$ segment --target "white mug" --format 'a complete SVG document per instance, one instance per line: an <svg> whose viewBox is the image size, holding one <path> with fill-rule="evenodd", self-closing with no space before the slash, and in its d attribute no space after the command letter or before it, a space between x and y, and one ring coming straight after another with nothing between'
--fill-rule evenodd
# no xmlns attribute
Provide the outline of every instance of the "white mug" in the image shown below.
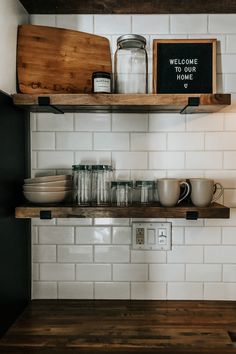
<svg viewBox="0 0 236 354"><path fill-rule="evenodd" d="M222 185L219 183L214 183L214 179L200 178L192 178L190 179L191 191L191 199L193 204L198 207L204 207L208 206L213 202L219 199L222 195L224 190Z"/></svg>
<svg viewBox="0 0 236 354"><path fill-rule="evenodd" d="M167 207L171 207L176 205L177 204L178 204L187 197L190 192L190 187L188 183L187 182L172 178L162 178L157 181L157 187L160 204ZM185 186L185 188L182 194L181 193L181 186Z"/></svg>

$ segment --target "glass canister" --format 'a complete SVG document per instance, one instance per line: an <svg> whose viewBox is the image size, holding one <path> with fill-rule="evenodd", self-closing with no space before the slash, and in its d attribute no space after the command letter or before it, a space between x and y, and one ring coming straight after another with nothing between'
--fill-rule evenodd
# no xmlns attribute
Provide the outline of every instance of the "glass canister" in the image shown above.
<svg viewBox="0 0 236 354"><path fill-rule="evenodd" d="M155 200L155 182L153 181L136 181L134 187L134 194L133 201L136 203L144 204L153 203Z"/></svg>
<svg viewBox="0 0 236 354"><path fill-rule="evenodd" d="M115 93L135 93L144 94L148 92L148 62L146 48L146 39L142 36L134 34L120 36L117 40L117 49L115 55Z"/></svg>
<svg viewBox="0 0 236 354"><path fill-rule="evenodd" d="M97 205L101 205L109 203L110 199L110 185L112 169L110 165L93 165L92 168L92 204Z"/></svg>
<svg viewBox="0 0 236 354"><path fill-rule="evenodd" d="M118 206L127 206L132 203L132 189L133 185L131 181L112 181L111 184L111 200L112 204L114 204Z"/></svg>
<svg viewBox="0 0 236 354"><path fill-rule="evenodd" d="M79 165L72 165L72 180L73 196L73 202L77 204L78 192L78 171Z"/></svg>
<svg viewBox="0 0 236 354"><path fill-rule="evenodd" d="M89 165L74 165L73 168L73 180L74 198L74 202L79 205L89 205L91 201L91 166Z"/></svg>

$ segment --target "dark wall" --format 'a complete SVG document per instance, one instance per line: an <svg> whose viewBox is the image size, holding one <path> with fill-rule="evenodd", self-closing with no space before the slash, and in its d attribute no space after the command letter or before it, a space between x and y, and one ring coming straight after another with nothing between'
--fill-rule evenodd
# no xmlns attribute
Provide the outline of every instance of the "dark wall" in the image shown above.
<svg viewBox="0 0 236 354"><path fill-rule="evenodd" d="M29 147L29 141L28 137L29 127L29 114L13 106L11 97L0 91L0 335L4 333L9 326L19 315L30 299L31 277L31 254L30 221L26 220L18 220L14 218L14 207L23 201L22 190L23 179L28 175L29 169L28 163L30 154L28 153Z"/></svg>

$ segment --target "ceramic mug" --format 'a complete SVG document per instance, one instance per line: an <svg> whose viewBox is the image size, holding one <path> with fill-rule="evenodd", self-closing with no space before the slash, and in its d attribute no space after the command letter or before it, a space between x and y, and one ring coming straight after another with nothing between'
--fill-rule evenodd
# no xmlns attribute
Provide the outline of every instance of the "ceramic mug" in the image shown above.
<svg viewBox="0 0 236 354"><path fill-rule="evenodd" d="M191 199L193 204L198 207L203 207L208 206L213 202L219 199L222 195L224 190L222 185L219 183L214 183L214 180L205 178L192 178L191 180L190 178L191 192Z"/></svg>
<svg viewBox="0 0 236 354"><path fill-rule="evenodd" d="M190 186L187 182L172 178L162 178L157 181L157 187L160 204L167 207L170 207L174 206L179 203L187 197L190 192ZM185 187L183 192L181 194L181 186Z"/></svg>

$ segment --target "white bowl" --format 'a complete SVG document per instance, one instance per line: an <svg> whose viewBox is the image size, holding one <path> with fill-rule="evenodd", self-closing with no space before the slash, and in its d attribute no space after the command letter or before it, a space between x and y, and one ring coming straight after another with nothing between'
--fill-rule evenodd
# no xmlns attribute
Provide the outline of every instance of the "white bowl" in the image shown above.
<svg viewBox="0 0 236 354"><path fill-rule="evenodd" d="M56 203L61 202L70 197L71 195L71 191L51 192L27 192L23 191L23 193L26 199L31 202L34 203Z"/></svg>
<svg viewBox="0 0 236 354"><path fill-rule="evenodd" d="M71 186L67 187L61 187L55 186L57 187L51 186L41 186L40 184L36 184L28 185L27 184L23 186L23 190L26 192L58 192L71 190Z"/></svg>
<svg viewBox="0 0 236 354"><path fill-rule="evenodd" d="M70 190L72 186L72 182L69 180L62 180L60 181L45 182L39 183L27 183L23 186L29 186L46 187L59 187L70 188Z"/></svg>
<svg viewBox="0 0 236 354"><path fill-rule="evenodd" d="M70 175L57 175L53 176L47 176L32 178L24 179L24 182L27 184L42 183L46 182L61 181L71 181L72 176Z"/></svg>

